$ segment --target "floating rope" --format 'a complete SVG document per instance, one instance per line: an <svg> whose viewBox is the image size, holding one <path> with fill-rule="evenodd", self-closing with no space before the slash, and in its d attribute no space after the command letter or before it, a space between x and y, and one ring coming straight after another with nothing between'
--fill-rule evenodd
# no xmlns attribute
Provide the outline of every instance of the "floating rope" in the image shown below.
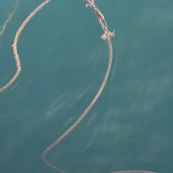
<svg viewBox="0 0 173 173"><path fill-rule="evenodd" d="M85 118L88 113L92 108L100 96L107 82L110 72L112 63L112 59L113 55L112 50L111 38L115 36L115 32L110 32L108 29L106 21L103 14L101 12L97 7L95 4L94 0L86 0L87 2L86 7L91 7L95 13L100 24L102 29L103 29L104 33L101 37L101 39L106 40L107 40L108 45L109 49L109 56L107 70L105 74L105 76L99 89L95 96L91 102L81 115L71 127L67 130L56 140L49 146L46 149L42 154L42 158L45 163L50 167L55 170L62 173L65 173L65 171L56 167L48 161L46 159L47 154L60 143L63 139L69 135L80 122ZM145 171L141 171L135 170L137 171L125 171L111 172L114 173L155 173L153 172Z"/></svg>
<svg viewBox="0 0 173 173"><path fill-rule="evenodd" d="M0 87L0 92L2 92L8 88L8 87L12 85L19 75L21 71L21 65L19 55L17 50L17 46L19 38L23 30L27 24L31 19L32 18L33 18L35 14L39 12L43 7L51 1L52 0L46 0L41 4L32 12L30 14L24 21L17 31L14 39L13 45L12 45L14 57L16 62L17 70L15 74L7 84L1 88Z"/></svg>
<svg viewBox="0 0 173 173"><path fill-rule="evenodd" d="M70 134L79 123L83 120L94 105L100 96L106 84L110 73L112 62L112 50L111 37L115 36L114 35L114 33L109 32L107 27L105 19L104 19L102 14L92 1L86 1L89 3L86 7L90 6L95 12L98 18L99 22L101 25L105 35L104 38L106 37L107 42L109 47L109 58L108 63L107 70L105 74L105 76L101 85L98 91L93 99L89 105L84 111L81 115L71 127L67 130L55 141L49 146L47 148L42 154L42 158L45 163L52 168L57 171L64 173L65 171L56 167L52 164L46 160L46 157L49 152L56 146L66 137ZM103 17L100 17L101 16Z"/></svg>
<svg viewBox="0 0 173 173"><path fill-rule="evenodd" d="M85 7L91 7L95 13L100 24L102 29L103 29L104 33L100 38L107 41L109 49L109 56L107 69L103 80L101 85L92 101L91 102L81 115L71 127L67 130L56 140L49 146L46 149L42 154L42 158L45 163L50 167L55 170L62 173L65 173L65 171L56 167L48 161L46 159L47 154L55 147L66 137L70 134L79 123L85 118L88 113L92 108L100 96L106 84L109 77L110 72L112 63L112 59L113 55L112 48L111 38L115 36L115 32L110 32L108 29L106 21L103 14L101 12L97 7L95 4L94 0L85 0L89 3L85 5L87 6ZM19 75L21 71L21 68L20 61L17 49L17 45L19 37L26 25L36 13L40 11L43 7L51 1L52 0L46 0L36 8L25 20L19 28L15 36L14 42L12 46L15 59L17 68L17 70L14 76L13 77L4 87L0 88L0 92L2 92L6 89L16 80ZM128 171L123 171L111 172L114 173L157 173L155 172L139 170L130 170Z"/></svg>

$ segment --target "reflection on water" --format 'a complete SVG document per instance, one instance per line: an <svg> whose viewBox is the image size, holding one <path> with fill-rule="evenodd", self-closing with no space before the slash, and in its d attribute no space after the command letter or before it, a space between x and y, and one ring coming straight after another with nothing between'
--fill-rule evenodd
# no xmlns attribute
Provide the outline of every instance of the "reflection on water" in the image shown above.
<svg viewBox="0 0 173 173"><path fill-rule="evenodd" d="M1 38L4 33L8 24L14 15L17 9L18 5L18 0L16 0L16 2L14 8L9 14L7 18L3 24L0 31L0 36Z"/></svg>

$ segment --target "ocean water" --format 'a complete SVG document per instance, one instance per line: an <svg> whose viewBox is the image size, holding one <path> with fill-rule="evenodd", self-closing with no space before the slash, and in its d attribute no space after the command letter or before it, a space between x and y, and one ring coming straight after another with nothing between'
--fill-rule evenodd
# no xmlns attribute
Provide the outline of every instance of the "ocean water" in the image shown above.
<svg viewBox="0 0 173 173"><path fill-rule="evenodd" d="M107 173L122 170L148 170L160 173L171 173L173 169L173 62L173 0L95 0L96 4L103 13L107 21L110 30L115 29L116 37L112 39L113 51L113 60L112 69L109 80L100 98L87 116L73 132L48 154L47 159L52 163L70 173ZM51 173L56 172L43 163L41 156L42 152L66 130L74 123L93 98L102 82L107 65L108 57L108 47L106 42L100 39L102 32L95 15L91 9L85 9L86 2L82 0L71 1L67 0L52 0L52 2L43 8L28 24L19 38L18 49L21 61L22 71L16 82L6 91L0 94L0 173ZM43 1L39 0L19 0L17 8L3 33L0 37L0 88L15 74L16 68L11 46L17 30L26 17ZM16 0L0 0L0 30L14 8Z"/></svg>

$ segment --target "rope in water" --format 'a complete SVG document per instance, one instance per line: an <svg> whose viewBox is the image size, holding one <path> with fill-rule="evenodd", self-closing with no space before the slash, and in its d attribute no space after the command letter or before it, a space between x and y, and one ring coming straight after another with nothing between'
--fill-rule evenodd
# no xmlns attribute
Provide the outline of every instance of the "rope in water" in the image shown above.
<svg viewBox="0 0 173 173"><path fill-rule="evenodd" d="M32 18L33 18L35 14L39 12L43 7L51 1L52 0L46 0L41 4L32 12L30 14L24 21L17 31L14 39L13 45L12 45L14 57L16 62L17 70L13 77L11 79L6 85L1 88L0 87L0 92L2 92L12 85L19 75L21 71L21 65L19 56L17 48L18 41L21 34L23 30L27 24L31 19Z"/></svg>
<svg viewBox="0 0 173 173"><path fill-rule="evenodd" d="M55 147L66 137L71 133L74 129L85 117L94 105L100 96L106 84L110 73L112 62L113 53L112 52L112 47L111 38L115 36L115 34L114 32L110 32L108 29L106 21L104 18L103 14L101 12L96 6L94 2L94 0L85 0L89 3L85 5L87 6L85 7L91 7L94 11L102 28L104 32L104 34L100 37L104 40L107 40L108 45L109 49L109 57L107 69L105 76L101 85L98 91L93 99L89 105L84 111L81 115L71 127L67 130L56 140L49 146L46 149L42 154L42 158L45 163L52 168L57 171L63 173L65 173L65 171L55 166L48 161L46 159L47 154ZM116 172L111 172L114 173L153 173L155 172L143 171L120 171Z"/></svg>
<svg viewBox="0 0 173 173"><path fill-rule="evenodd" d="M105 76L101 85L97 93L89 105L84 111L81 115L71 127L66 131L56 140L49 146L47 148L42 154L42 158L45 163L52 168L57 171L64 173L66 171L62 171L64 170L58 168L46 160L46 157L49 152L64 139L67 135L71 133L72 131L85 117L94 105L100 96L106 84L110 73L112 62L112 50L111 37L110 35L106 35L108 36L106 37L109 48L109 60L107 70L105 74ZM107 26L104 27L106 27L106 31L108 31ZM102 20L101 21L102 23Z"/></svg>
<svg viewBox="0 0 173 173"><path fill-rule="evenodd" d="M70 128L66 131L54 142L49 146L47 148L42 154L42 158L45 163L52 168L62 173L66 173L63 170L58 168L46 160L46 157L49 152L64 139L67 135L71 133L74 128L82 121L94 105L100 96L107 82L110 73L112 62L113 53L112 52L112 47L111 38L115 36L114 32L110 32L108 29L106 21L103 15L100 10L96 7L94 0L85 0L89 3L85 6L87 7L91 7L95 13L102 28L104 32L104 34L100 37L104 40L107 40L108 45L109 49L109 57L107 69L102 83L98 91L93 99L89 105L84 111L82 114ZM20 60L17 49L17 46L20 35L27 24L31 19L37 13L47 4L52 0L46 0L42 3L32 12L30 14L24 21L17 31L15 36L13 45L12 46L17 68L17 70L15 74L12 78L4 87L0 88L0 92L2 92L12 85L19 75L21 71L21 67ZM132 170L130 171L123 171L111 172L114 173L156 173L154 172L138 170Z"/></svg>

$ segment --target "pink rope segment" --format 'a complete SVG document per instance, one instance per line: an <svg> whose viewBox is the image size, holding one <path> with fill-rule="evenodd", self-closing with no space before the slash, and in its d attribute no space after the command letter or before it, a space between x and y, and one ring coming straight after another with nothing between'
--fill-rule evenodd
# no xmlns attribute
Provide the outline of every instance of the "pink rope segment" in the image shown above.
<svg viewBox="0 0 173 173"><path fill-rule="evenodd" d="M2 92L12 85L19 75L21 71L21 65L19 56L17 48L18 41L21 34L23 30L27 24L35 15L37 13L47 4L52 0L46 0L42 3L32 12L30 14L24 21L17 31L14 39L13 45L12 45L14 57L16 62L17 70L15 74L12 78L6 85L1 88L0 87L0 92Z"/></svg>

